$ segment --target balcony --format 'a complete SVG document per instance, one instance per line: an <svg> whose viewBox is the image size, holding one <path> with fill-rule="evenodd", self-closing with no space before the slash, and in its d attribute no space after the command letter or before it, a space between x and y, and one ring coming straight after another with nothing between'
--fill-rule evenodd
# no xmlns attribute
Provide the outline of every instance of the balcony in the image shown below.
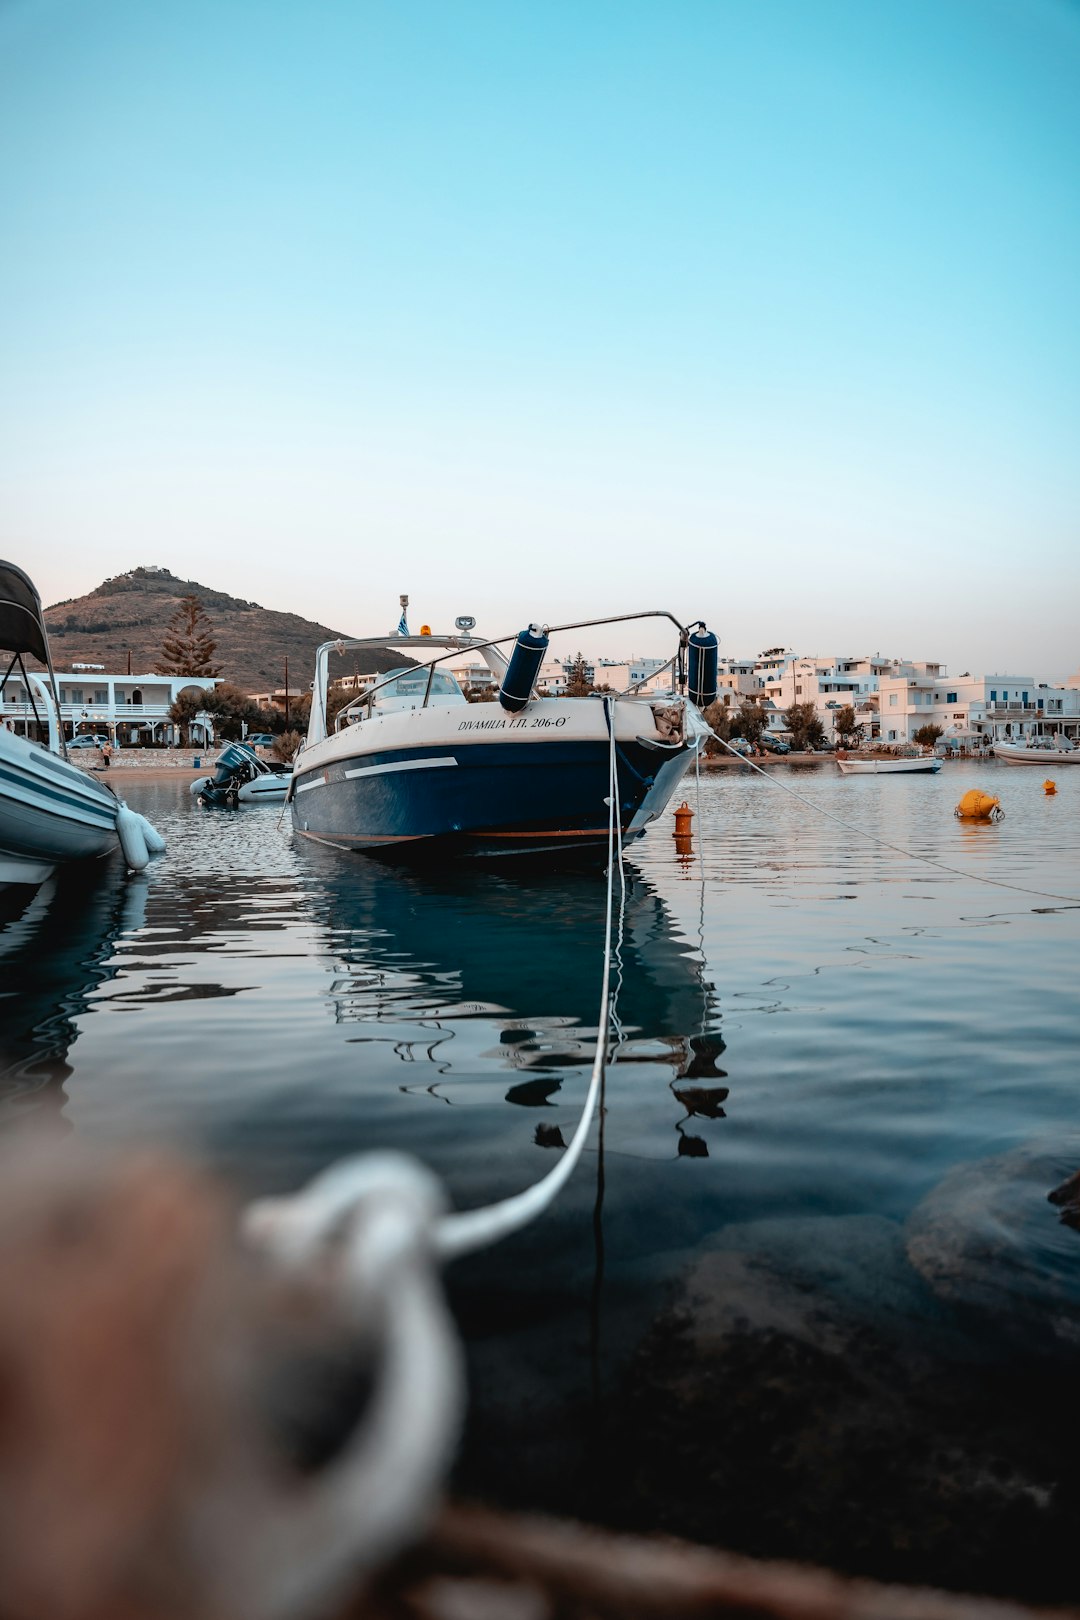
<svg viewBox="0 0 1080 1620"><path fill-rule="evenodd" d="M985 706L987 714L1008 716L1043 713L1036 704L1015 702L988 702Z"/></svg>
<svg viewBox="0 0 1080 1620"><path fill-rule="evenodd" d="M64 703L59 706L63 721L77 724L100 720L120 724L142 720L153 721L168 719L169 703L147 704L118 704L112 709L106 704L83 703L79 704ZM34 711L30 702L10 700L0 701L0 719L34 719Z"/></svg>

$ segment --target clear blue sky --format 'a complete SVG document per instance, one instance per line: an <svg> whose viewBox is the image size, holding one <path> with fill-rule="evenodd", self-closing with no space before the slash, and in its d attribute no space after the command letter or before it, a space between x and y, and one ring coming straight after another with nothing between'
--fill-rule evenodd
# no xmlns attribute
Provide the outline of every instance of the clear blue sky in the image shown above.
<svg viewBox="0 0 1080 1620"><path fill-rule="evenodd" d="M144 562L362 634L392 627L400 590L436 626L467 610L493 635L524 623L662 605L713 624L730 654L775 644L944 658L950 667L1066 674L1080 664L1080 12L1062 0L349 0L329 4L228 0L0 0L0 552L26 565L50 602ZM596 652L649 650L649 637L608 637Z"/></svg>

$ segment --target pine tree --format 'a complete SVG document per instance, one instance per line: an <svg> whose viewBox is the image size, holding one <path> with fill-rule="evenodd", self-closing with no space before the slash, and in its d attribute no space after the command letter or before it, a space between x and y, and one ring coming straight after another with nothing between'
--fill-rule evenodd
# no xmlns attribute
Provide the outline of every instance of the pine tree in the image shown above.
<svg viewBox="0 0 1080 1620"><path fill-rule="evenodd" d="M586 663L583 654L579 651L572 662L567 673L567 678L563 693L566 697L579 697L589 695L594 689L589 682Z"/></svg>
<svg viewBox="0 0 1080 1620"><path fill-rule="evenodd" d="M221 675L220 667L213 665L212 659L217 643L213 636L213 627L198 595L191 594L181 599L165 633L162 643L160 660L156 667L156 674L215 677Z"/></svg>

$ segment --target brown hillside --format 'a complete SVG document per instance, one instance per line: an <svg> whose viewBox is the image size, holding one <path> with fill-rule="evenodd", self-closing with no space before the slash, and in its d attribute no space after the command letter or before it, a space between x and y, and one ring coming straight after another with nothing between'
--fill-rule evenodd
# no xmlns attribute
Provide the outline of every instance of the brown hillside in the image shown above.
<svg viewBox="0 0 1080 1620"><path fill-rule="evenodd" d="M214 658L224 677L246 692L262 692L283 687L285 662L288 657L290 688L306 690L313 674L315 648L322 642L349 634L286 612L269 609L172 575L167 569L142 566L104 582L88 595L47 607L45 616L56 669L70 669L73 662L102 663L110 673L125 673L130 652L132 673L151 674L159 661L163 635L183 595L199 596L212 624L217 645ZM371 671L413 662L410 658L368 650L333 661L332 675Z"/></svg>

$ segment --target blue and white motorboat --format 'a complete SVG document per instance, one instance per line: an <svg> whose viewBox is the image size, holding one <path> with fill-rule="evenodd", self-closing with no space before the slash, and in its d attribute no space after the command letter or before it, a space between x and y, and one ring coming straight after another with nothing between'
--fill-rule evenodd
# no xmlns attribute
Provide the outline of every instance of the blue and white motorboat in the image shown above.
<svg viewBox="0 0 1080 1620"><path fill-rule="evenodd" d="M40 599L29 577L15 565L0 561L0 647L11 656L0 687L1 693L16 667L43 740L36 740L0 726L0 883L37 885L45 881L58 865L106 856L120 844L130 869L141 870L151 854L165 845L147 819L128 809L104 783L68 760L55 678ZM26 656L46 666L47 676L25 668Z"/></svg>
<svg viewBox="0 0 1080 1620"><path fill-rule="evenodd" d="M225 746L217 760L213 775L197 779L190 784L190 791L201 806L234 808L241 804L258 803L281 803L285 800L291 780L291 768L285 764L270 763L259 758L252 746L234 741Z"/></svg>
<svg viewBox="0 0 1080 1620"><path fill-rule="evenodd" d="M543 626L488 642L471 637L472 620L459 621L459 633L327 642L318 649L308 734L294 764L289 795L295 831L307 838L345 849L396 854L435 853L488 857L607 847L612 753L622 841L636 840L661 813L709 734L699 710L716 696L717 639L700 624L693 633L668 614L650 613L589 622L596 625L657 617L668 619L679 634L668 691L651 690L572 697L537 696L537 679L551 634L588 625ZM332 657L362 649L389 648L420 657L420 663L383 674L327 724L327 701ZM445 663L465 653L482 656L498 688L498 702L470 703ZM513 643L509 658L500 650Z"/></svg>

